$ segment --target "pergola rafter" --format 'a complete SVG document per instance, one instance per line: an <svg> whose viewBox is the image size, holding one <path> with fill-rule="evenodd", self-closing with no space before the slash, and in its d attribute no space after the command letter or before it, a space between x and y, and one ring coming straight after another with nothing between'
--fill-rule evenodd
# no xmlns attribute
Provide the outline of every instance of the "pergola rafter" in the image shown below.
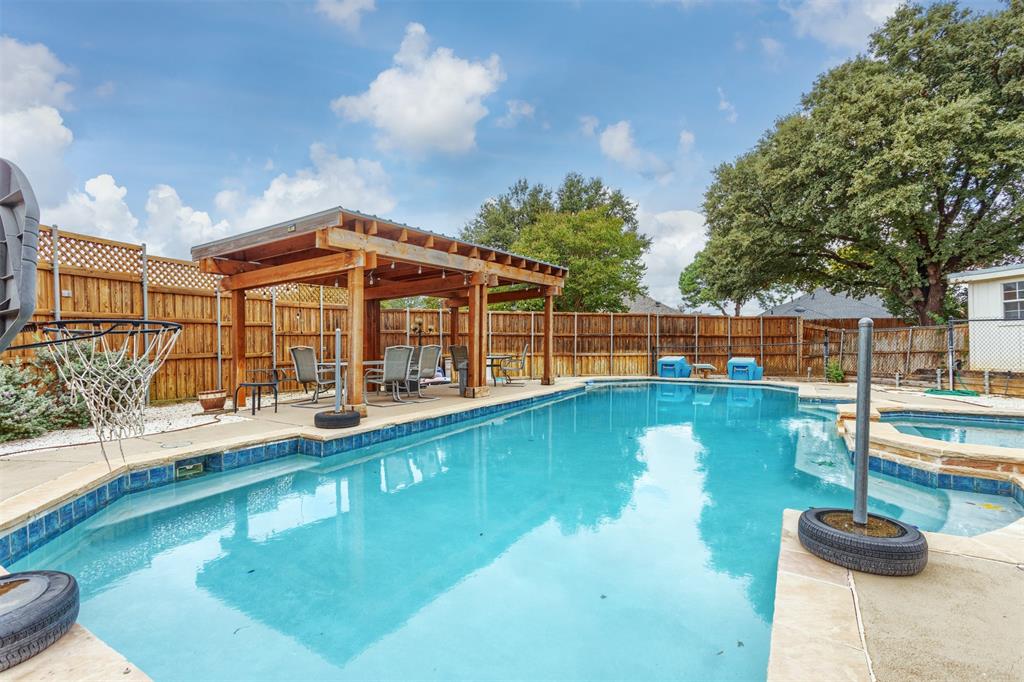
<svg viewBox="0 0 1024 682"><path fill-rule="evenodd" d="M470 395L486 396L486 310L488 303L545 298L545 358L542 382L553 383L553 297L560 294L568 271L563 267L476 244L338 207L192 248L192 255L204 272L222 275L221 288L234 292L232 338L235 386L245 379L245 290L294 282L347 286L349 295L348 405L361 410L363 360L379 358L380 301L413 296L444 296L452 318L452 343L457 339L459 307L469 308ZM489 293L490 288L520 284L520 288Z"/></svg>

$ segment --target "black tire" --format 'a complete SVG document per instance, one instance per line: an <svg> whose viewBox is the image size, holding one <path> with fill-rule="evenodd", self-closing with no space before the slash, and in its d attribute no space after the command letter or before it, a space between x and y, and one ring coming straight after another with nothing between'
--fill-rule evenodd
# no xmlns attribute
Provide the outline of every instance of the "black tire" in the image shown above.
<svg viewBox="0 0 1024 682"><path fill-rule="evenodd" d="M0 576L0 673L43 651L63 636L76 621L79 610L79 588L74 577L66 573L51 571L31 571Z"/></svg>
<svg viewBox="0 0 1024 682"><path fill-rule="evenodd" d="M331 410L316 413L314 417L314 427L328 429L349 428L359 425L360 421L360 414L355 411L348 411L336 412Z"/></svg>
<svg viewBox="0 0 1024 682"><path fill-rule="evenodd" d="M802 513L799 520L798 531L800 542L812 554L832 563L854 570L883 576L911 576L921 572L928 563L928 548L926 539L916 528L887 517L870 516L896 524L904 533L892 538L872 537L846 532L829 526L821 520L822 516L831 512L849 512L849 510L833 508L812 508Z"/></svg>

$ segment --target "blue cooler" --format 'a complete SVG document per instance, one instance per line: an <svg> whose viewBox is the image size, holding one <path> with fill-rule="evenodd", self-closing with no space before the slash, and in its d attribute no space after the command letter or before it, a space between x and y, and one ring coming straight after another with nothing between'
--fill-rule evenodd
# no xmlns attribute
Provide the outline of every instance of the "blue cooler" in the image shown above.
<svg viewBox="0 0 1024 682"><path fill-rule="evenodd" d="M690 376L692 369L684 356L666 356L658 359L657 366L659 377L670 378L687 378Z"/></svg>
<svg viewBox="0 0 1024 682"><path fill-rule="evenodd" d="M727 373L730 380L758 380L762 379L764 369L758 366L755 359L751 357L736 357L729 360L727 364Z"/></svg>

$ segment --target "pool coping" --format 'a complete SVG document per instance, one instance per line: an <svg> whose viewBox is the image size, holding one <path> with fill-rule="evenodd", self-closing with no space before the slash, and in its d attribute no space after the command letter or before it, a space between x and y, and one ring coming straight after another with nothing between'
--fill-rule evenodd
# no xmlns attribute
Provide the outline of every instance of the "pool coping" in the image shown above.
<svg viewBox="0 0 1024 682"><path fill-rule="evenodd" d="M800 679L848 679L875 682L871 650L871 630L866 630L857 591L857 572L829 563L810 554L800 543L797 528L800 510L785 509L782 518L772 630L767 677L768 682L787 682ZM974 536L957 536L941 533L924 532L929 544L929 552L1004 563L1024 563L1024 517L1005 527ZM907 580L897 577L886 580Z"/></svg>

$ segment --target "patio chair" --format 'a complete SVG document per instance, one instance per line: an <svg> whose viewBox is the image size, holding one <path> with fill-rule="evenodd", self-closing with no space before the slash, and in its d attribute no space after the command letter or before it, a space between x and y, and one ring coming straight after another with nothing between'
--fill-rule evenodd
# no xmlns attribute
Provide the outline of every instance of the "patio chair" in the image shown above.
<svg viewBox="0 0 1024 682"><path fill-rule="evenodd" d="M408 402L402 399L400 393L402 387L409 379L411 359L414 349L410 346L392 346L385 349L383 367L368 369L364 374L364 402L369 405L365 398L370 383L377 384L379 388L391 388L393 401L401 403Z"/></svg>
<svg viewBox="0 0 1024 682"><path fill-rule="evenodd" d="M301 383L307 392L310 384L314 385L314 394L311 403L316 405L321 391L334 386L335 381L333 367L326 363L318 363L314 349L307 346L296 346L289 349L294 365L297 382Z"/></svg>
<svg viewBox="0 0 1024 682"><path fill-rule="evenodd" d="M460 394L462 390L468 383L469 360L468 347L464 345L451 345L449 349L452 361L453 373L458 371L458 381L451 387L456 388L460 388Z"/></svg>
<svg viewBox="0 0 1024 682"><path fill-rule="evenodd" d="M428 345L421 348L417 360L413 361L410 370L409 385L415 385L417 397L423 400L437 400L437 397L429 397L422 394L422 383L435 377L441 350L441 345Z"/></svg>
<svg viewBox="0 0 1024 682"><path fill-rule="evenodd" d="M525 382L514 383L510 372L514 371L519 372L525 372L526 368L526 363L529 346L524 344L521 355L514 357L502 358L498 363L496 367L498 373L505 381L507 386L524 386ZM495 385L497 382L497 375L495 378Z"/></svg>

